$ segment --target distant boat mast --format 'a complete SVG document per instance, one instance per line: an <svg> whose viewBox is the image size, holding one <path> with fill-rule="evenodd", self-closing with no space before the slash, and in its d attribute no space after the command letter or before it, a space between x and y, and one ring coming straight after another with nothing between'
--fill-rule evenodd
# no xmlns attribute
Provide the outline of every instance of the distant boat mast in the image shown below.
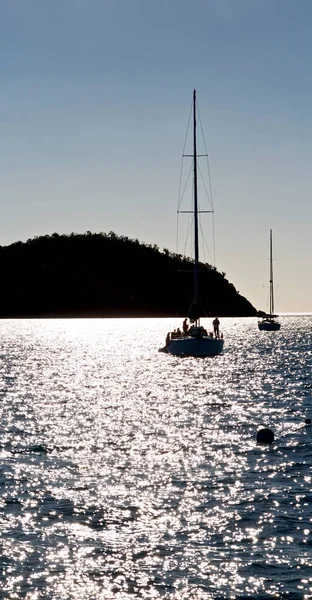
<svg viewBox="0 0 312 600"><path fill-rule="evenodd" d="M272 255L273 257L272 248L272 231L270 228L270 283L269 281L270 287L270 309L269 307L270 316L274 316L274 295L273 290L274 286L273 281L273 260Z"/></svg>

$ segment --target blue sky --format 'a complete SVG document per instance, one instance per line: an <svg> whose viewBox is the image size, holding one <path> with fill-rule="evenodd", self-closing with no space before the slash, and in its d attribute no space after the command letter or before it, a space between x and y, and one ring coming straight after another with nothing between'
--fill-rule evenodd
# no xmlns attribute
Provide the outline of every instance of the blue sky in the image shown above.
<svg viewBox="0 0 312 600"><path fill-rule="evenodd" d="M257 308L266 308L268 292L266 287L269 228L273 229L275 262L276 306L279 311L312 311L311 257L312 253L311 219L312 100L311 57L312 2L307 0L140 0L2 0L0 4L0 124L1 128L0 165L1 198L0 241L2 245L55 231L62 233L93 231L111 231L176 251L176 215L181 156L193 87L197 89L199 107L209 154L215 213L216 265Z"/></svg>

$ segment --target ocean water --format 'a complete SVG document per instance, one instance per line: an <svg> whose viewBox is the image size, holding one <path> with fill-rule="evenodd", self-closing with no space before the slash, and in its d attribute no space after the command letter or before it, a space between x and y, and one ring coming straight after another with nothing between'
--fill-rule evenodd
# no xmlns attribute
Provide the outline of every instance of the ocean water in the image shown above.
<svg viewBox="0 0 312 600"><path fill-rule="evenodd" d="M312 428L303 423L312 416L312 316L283 316L281 332L258 332L256 319L221 319L226 344L223 355L207 359L177 358L157 352L168 330L181 325L176 319L64 320L1 320L0 325L0 453L0 534L1 552L0 597L4 599L50 600L118 600L143 599L202 600L287 598L291 600L309 600L312 596ZM256 444L256 431L267 426L274 430L275 440L271 445Z"/></svg>

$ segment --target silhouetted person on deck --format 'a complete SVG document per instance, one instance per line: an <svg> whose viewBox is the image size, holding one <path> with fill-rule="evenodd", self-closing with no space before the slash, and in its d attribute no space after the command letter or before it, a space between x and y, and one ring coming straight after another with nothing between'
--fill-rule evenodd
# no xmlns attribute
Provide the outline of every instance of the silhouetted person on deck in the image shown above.
<svg viewBox="0 0 312 600"><path fill-rule="evenodd" d="M216 338L219 338L219 327L220 323L218 317L217 317L213 320L213 324L214 334Z"/></svg>
<svg viewBox="0 0 312 600"><path fill-rule="evenodd" d="M182 325L184 335L187 335L188 327L187 318L185 318L185 320L183 322L183 327Z"/></svg>

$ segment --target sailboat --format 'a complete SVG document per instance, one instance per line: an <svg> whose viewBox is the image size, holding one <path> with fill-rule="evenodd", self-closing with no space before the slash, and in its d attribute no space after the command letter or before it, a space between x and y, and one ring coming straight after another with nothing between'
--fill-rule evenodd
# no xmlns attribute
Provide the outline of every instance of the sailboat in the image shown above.
<svg viewBox="0 0 312 600"><path fill-rule="evenodd" d="M276 320L278 316L274 314L274 296L273 273L273 269L272 246L272 230L270 230L270 252L269 261L270 265L269 286L269 314L264 315L261 321L258 322L258 326L259 330L264 331L278 331L281 327L280 323Z"/></svg>
<svg viewBox="0 0 312 600"><path fill-rule="evenodd" d="M193 206L194 228L194 260L193 273L194 277L193 288L193 301L189 311L188 316L191 322L191 326L183 332L174 335L169 333L167 335L165 347L159 350L173 355L182 356L202 357L218 355L222 352L224 343L223 336L219 334L218 320L216 316L215 335L209 334L200 323L200 319L199 282L199 255L198 216L199 212L198 207L197 165L196 115L196 89L193 93L193 155L193 180L194 202Z"/></svg>

